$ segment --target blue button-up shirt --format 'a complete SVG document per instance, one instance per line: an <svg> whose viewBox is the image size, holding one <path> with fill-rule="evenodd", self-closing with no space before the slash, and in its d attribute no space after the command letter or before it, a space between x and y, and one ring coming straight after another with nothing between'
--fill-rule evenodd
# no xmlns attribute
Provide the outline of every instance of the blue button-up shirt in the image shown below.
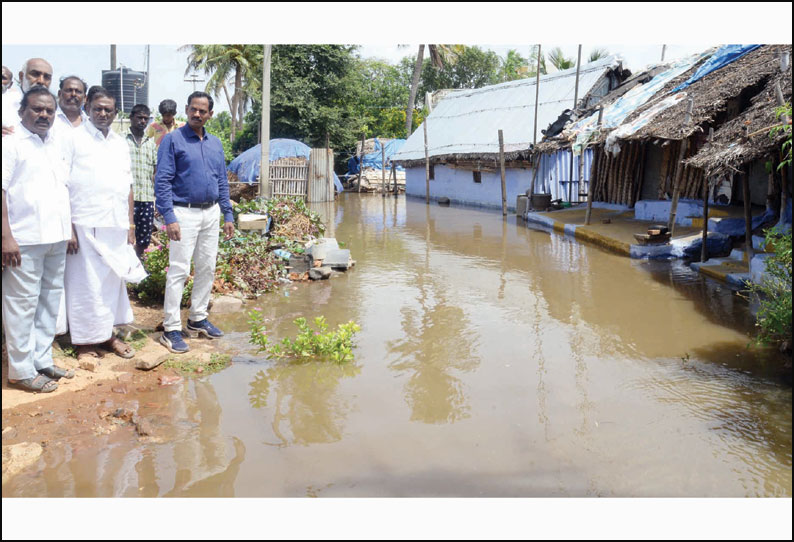
<svg viewBox="0 0 794 542"><path fill-rule="evenodd" d="M225 220L229 222L233 222L233 214L230 202L223 147L219 139L205 131L201 140L187 124L165 136L158 150L155 183L156 207L164 219L166 224L177 222L173 207L174 202L198 204L218 201Z"/></svg>

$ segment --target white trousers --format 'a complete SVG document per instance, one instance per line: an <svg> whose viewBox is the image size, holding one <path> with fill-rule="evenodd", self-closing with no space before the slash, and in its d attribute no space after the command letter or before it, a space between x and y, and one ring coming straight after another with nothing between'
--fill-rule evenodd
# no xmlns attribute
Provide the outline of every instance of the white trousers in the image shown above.
<svg viewBox="0 0 794 542"><path fill-rule="evenodd" d="M214 277L218 247L220 216L219 204L206 209L198 209L176 206L174 210L181 233L181 241L169 241L169 267L166 278L164 306L164 331L177 331L182 329L180 306L185 282L190 273L191 259L195 262L195 269L189 316L190 321L199 321L208 317L208 308Z"/></svg>
<svg viewBox="0 0 794 542"><path fill-rule="evenodd" d="M86 228L75 224L79 245L78 253L74 255L67 255L65 277L66 307L71 339L72 343L76 345L98 344L111 339L114 325L130 324L134 319L125 282L113 269L96 249L97 245L122 253L128 250L127 239L127 231L119 228Z"/></svg>
<svg viewBox="0 0 794 542"><path fill-rule="evenodd" d="M8 378L12 380L22 380L35 377L38 369L43 369L53 365L52 349L59 304L63 293L66 240L58 243L38 245L20 246L21 265L17 267L6 267L2 273L2 311L9 363Z"/></svg>

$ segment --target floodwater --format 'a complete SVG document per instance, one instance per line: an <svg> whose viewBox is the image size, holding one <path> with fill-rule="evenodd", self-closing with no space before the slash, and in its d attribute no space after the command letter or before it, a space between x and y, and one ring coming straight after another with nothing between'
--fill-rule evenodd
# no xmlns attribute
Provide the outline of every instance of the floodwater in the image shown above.
<svg viewBox="0 0 794 542"><path fill-rule="evenodd" d="M754 323L746 302L727 287L692 273L682 264L636 262L552 233L531 230L515 217L478 209L425 205L424 200L343 194L339 202L316 207L330 220L329 234L346 243L358 265L332 280L290 287L254 302L272 321L274 336L295 335L294 318L324 315L332 326L352 320L360 324L354 362L340 367L331 363L271 361L257 355L247 343L246 317L241 314L216 320L241 353L227 370L142 396L140 410L161 430L158 439L139 440L126 430L96 439L94 447L60 447L44 454L35 474L22 473L4 487L4 496L103 496L370 497L382 496L569 497L588 496L721 497L792 496L792 391L777 369L781 360L774 354L746 348Z"/></svg>

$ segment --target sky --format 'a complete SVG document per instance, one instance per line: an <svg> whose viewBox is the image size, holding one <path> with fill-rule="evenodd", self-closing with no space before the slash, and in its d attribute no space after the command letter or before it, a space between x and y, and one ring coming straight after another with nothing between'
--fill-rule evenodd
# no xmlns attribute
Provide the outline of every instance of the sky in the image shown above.
<svg viewBox="0 0 794 542"><path fill-rule="evenodd" d="M661 44L667 44L666 61L722 43L792 43L791 3L514 3L299 3L115 3L110 4L2 2L2 62L16 75L26 58L43 57L53 64L55 78L78 73L90 84L101 83L101 70L110 68L110 43L118 44L117 61L135 70L145 69L144 44L151 43L150 107L169 96L181 104L194 87L184 80L185 55L176 49L186 43L362 43L361 55L396 62L405 55L415 54L417 43L479 44L503 56L510 47L527 57L533 44L541 43L545 51L559 44L566 55L576 57L577 43L583 44L583 58L596 46L624 56L625 66L634 71L661 58ZM183 538L200 526L199 537L258 536L293 538L315 525L310 538L336 536L352 539L391 536L503 538L515 533L536 538L635 538L655 533L665 539L675 533L694 538L790 538L791 499L761 499L751 512L746 509L747 499L598 499L543 499L500 499L496 515L489 499L340 499L315 502L310 511L302 499L230 499L158 500L130 499L123 503L125 514L147 519L125 524L125 532L134 537L140 527L156 528L157 538ZM58 516L72 519L56 522L60 537L103 537L118 532L118 502L108 499L63 499L42 505L58 507ZM31 533L21 530L40 523L39 509L17 499L4 499L3 512L16 520L2 523L4 539L7 525L16 526L24 537ZM261 518L261 529L245 531L249 518ZM775 530L779 518L789 519L785 529ZM221 98L215 111L228 109ZM747 526L734 520L747 517ZM90 507L90 522L84 513Z"/></svg>
<svg viewBox="0 0 794 542"><path fill-rule="evenodd" d="M249 43L267 41L271 43L360 43L360 57L377 58L396 64L405 56L416 54L418 43L464 43L489 49L504 57L510 48L527 58L536 42L546 51L559 45L567 57L577 58L577 41L581 41L583 59L597 46L624 57L624 66L635 72L661 59L662 43L666 44L665 61L705 50L720 43L791 42L791 27L768 28L768 12L759 2L751 12L744 11L740 20L731 20L728 6L714 13L708 5L688 4L680 7L690 15L682 22L673 3L639 5L599 3L596 10L592 4L565 3L565 8L543 4L457 4L455 11L428 4L370 4L363 12L358 4L301 4L303 13L296 12L295 4L244 4L226 3L224 12L212 11L193 34L183 22L186 10L161 4L139 3L138 9L147 15L145 24L125 25L123 21L91 24L92 10L85 4L48 4L51 20L37 18L34 33L13 21L25 20L26 7L21 3L3 2L2 62L17 76L25 59L42 56L54 66L54 82L67 75L79 75L90 85L101 84L101 72L110 68L110 43L117 43L117 64L140 71L146 70L145 44L151 43L149 105L153 109L165 98L175 99L180 105L191 92L205 84L185 81L187 51L178 50L187 43ZM713 19L717 13L731 21L692 32L687 26L707 15ZM215 111L228 111L225 96L217 97ZM86 31L76 34L68 31L70 20ZM125 3L113 3L114 9L134 9ZM652 15L655 25L637 25ZM305 12L315 14L307 22Z"/></svg>

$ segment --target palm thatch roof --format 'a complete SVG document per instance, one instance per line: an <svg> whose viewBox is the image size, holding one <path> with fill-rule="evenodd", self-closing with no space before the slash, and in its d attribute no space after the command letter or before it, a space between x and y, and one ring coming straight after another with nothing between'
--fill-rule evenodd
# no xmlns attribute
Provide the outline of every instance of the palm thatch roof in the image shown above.
<svg viewBox="0 0 794 542"><path fill-rule="evenodd" d="M777 108L776 85L781 89L784 101L791 102L792 92L792 73L790 64L786 72L778 72L767 80L761 92L752 98L750 106L737 117L723 124L715 130L713 142L704 146L699 152L687 161L689 165L704 169L711 174L717 174L724 171L737 171L743 165L764 157L776 154L785 138L784 132L780 131L771 138L769 134L771 127L781 124L775 113ZM792 46L788 46L789 53Z"/></svg>
<svg viewBox="0 0 794 542"><path fill-rule="evenodd" d="M694 100L691 121L687 127L683 125L687 104L684 100L666 109L657 115L645 126L625 139L630 140L665 139L680 140L690 136L696 132L704 130L706 126L719 124L730 115L729 106L734 107L736 99L740 102L750 99L765 88L770 79L775 78L780 72L779 52L785 50L791 51L791 45L764 45L729 64L711 73L689 86L685 91ZM625 122L631 122L653 106L673 89L688 78L696 67L670 82L651 100L628 116Z"/></svg>

